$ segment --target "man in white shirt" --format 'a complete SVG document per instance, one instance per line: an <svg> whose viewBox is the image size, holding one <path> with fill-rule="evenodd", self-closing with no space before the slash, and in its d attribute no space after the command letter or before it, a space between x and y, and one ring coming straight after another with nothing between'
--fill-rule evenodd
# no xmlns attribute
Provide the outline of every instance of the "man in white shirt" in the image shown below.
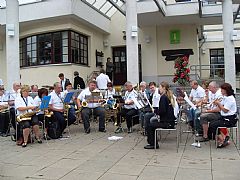
<svg viewBox="0 0 240 180"><path fill-rule="evenodd" d="M205 96L206 96L205 90L200 86L196 80L192 80L190 83L192 89L190 93L189 98L193 103L196 107L202 106L201 105L202 101L203 101ZM188 112L187 111L188 121L189 125L193 128L194 128L193 130L201 131L200 130L200 123L198 118L200 115L201 110L198 108L196 109L190 108Z"/></svg>
<svg viewBox="0 0 240 180"><path fill-rule="evenodd" d="M100 105L102 104L98 103L99 99L98 100L97 96L95 100L93 96L92 97L92 92L99 92L99 96L101 96L100 93L101 92L97 90L97 83L95 80L91 80L88 84L88 87L83 90L79 95L77 99L77 102L78 108L82 108L82 116L84 124L85 133L89 134L90 132L90 124L89 120L91 115L94 116L99 116L99 131L102 132L106 132L105 127L105 109ZM85 107L82 107L83 102L87 104Z"/></svg>
<svg viewBox="0 0 240 180"><path fill-rule="evenodd" d="M219 110L219 109L213 102L218 99L222 99L223 97L221 91L221 90L218 85L215 81L211 81L213 82L209 83L208 90L209 88L208 99L208 107L206 111L201 114L200 119L200 123L203 129L203 137L201 141L208 141L208 123L219 119L221 116Z"/></svg>
<svg viewBox="0 0 240 180"><path fill-rule="evenodd" d="M0 114L0 135L5 136L7 135L8 131L9 128L8 128L10 120L9 117L8 105L7 98L4 93L4 87L2 86L0 86L0 109L2 112Z"/></svg>
<svg viewBox="0 0 240 180"><path fill-rule="evenodd" d="M101 90L106 90L107 88L107 83L110 82L111 82L108 75L105 74L105 70L103 69L100 70L100 75L96 78L97 84L98 89Z"/></svg>
<svg viewBox="0 0 240 180"><path fill-rule="evenodd" d="M65 78L63 73L61 73L57 76L60 78L60 82L62 87L62 91L66 90L66 86L70 83L70 80L67 78Z"/></svg>
<svg viewBox="0 0 240 180"><path fill-rule="evenodd" d="M57 83L54 83L54 91L49 94L51 97L49 104L49 109L53 111L55 119L59 122L60 128L60 130L61 134L62 134L67 125L67 121L65 120L64 113L67 110L65 109L64 108L64 95L62 91L62 87L60 83L59 82L55 82ZM68 121L68 125L69 125L73 124L76 120L75 114L71 113L71 111L68 112L68 118L67 116Z"/></svg>
<svg viewBox="0 0 240 180"><path fill-rule="evenodd" d="M10 108L10 115L11 123L14 129L16 130L16 121L15 123L16 116L15 103L15 99L19 96L21 96L20 91L21 86L20 83L16 82L14 83L13 84L13 89L10 91L6 93L8 99L8 103Z"/></svg>
<svg viewBox="0 0 240 180"><path fill-rule="evenodd" d="M137 98L137 93L133 88L133 86L131 82L127 81L125 84L125 86L126 90L124 99L125 101L124 105L120 112L117 115L117 122L120 127L114 132L118 133L118 130L121 129L121 118L124 117L125 117L127 125L128 131L128 133L132 133L132 126L135 124L139 123L139 119L134 119L132 123L132 120L133 116L137 115L138 113L137 107L136 107L135 103L134 103ZM138 120L138 122L136 121Z"/></svg>

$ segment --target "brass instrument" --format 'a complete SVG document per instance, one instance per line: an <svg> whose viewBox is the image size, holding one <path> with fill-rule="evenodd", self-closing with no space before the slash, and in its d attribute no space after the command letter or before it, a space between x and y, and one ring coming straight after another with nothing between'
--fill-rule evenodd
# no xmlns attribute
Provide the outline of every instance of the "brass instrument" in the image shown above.
<svg viewBox="0 0 240 180"><path fill-rule="evenodd" d="M71 107L69 104L64 104L64 116L66 121L68 117L68 112Z"/></svg>
<svg viewBox="0 0 240 180"><path fill-rule="evenodd" d="M9 111L9 106L7 105L0 105L0 113L5 113Z"/></svg>
<svg viewBox="0 0 240 180"><path fill-rule="evenodd" d="M52 111L47 110L44 112L44 116L50 118L52 117L53 113Z"/></svg>
<svg viewBox="0 0 240 180"><path fill-rule="evenodd" d="M25 121L30 120L31 120L31 117L37 113L36 111L31 111L33 112L28 112L24 114L22 114L16 117L18 118L16 118L17 122Z"/></svg>
<svg viewBox="0 0 240 180"><path fill-rule="evenodd" d="M87 107L88 106L88 102L86 101L82 101L81 106L83 107Z"/></svg>

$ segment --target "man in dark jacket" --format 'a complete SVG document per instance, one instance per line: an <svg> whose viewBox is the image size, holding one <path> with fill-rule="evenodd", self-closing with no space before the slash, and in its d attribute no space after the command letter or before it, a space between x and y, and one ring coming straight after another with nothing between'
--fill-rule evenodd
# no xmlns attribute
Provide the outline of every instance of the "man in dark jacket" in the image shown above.
<svg viewBox="0 0 240 180"><path fill-rule="evenodd" d="M60 83L62 87L62 91L66 90L66 86L70 83L70 80L68 78L64 78L64 74L62 73L61 72L58 76L60 79Z"/></svg>
<svg viewBox="0 0 240 180"><path fill-rule="evenodd" d="M85 84L83 78L79 76L79 74L76 70L74 73L75 78L74 76L74 89L80 89L78 88L82 89L85 89Z"/></svg>

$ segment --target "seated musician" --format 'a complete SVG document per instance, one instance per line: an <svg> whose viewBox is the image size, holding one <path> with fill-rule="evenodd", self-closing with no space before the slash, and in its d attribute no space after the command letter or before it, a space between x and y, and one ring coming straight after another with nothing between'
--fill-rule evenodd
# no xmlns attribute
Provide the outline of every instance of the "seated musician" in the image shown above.
<svg viewBox="0 0 240 180"><path fill-rule="evenodd" d="M112 96L116 94L114 87L113 89L113 85L112 82L108 82L107 85L107 90L106 90L104 98L107 99L111 99L114 97Z"/></svg>
<svg viewBox="0 0 240 180"><path fill-rule="evenodd" d="M238 121L236 113L237 113L237 108L235 96L234 91L229 83L225 83L221 85L221 92L223 96L223 98L222 100L218 100L218 99L212 103L218 107L220 111L221 117L217 120L210 122L208 132L208 138L212 138L215 139L216 131L217 128L220 127L234 127ZM227 138L224 144L220 145L218 146L220 147L225 146L229 143L228 142L229 137L225 137Z"/></svg>
<svg viewBox="0 0 240 180"><path fill-rule="evenodd" d="M15 82L14 84L13 82L12 90L8 92L7 93L8 99L8 103L10 107L10 115L11 123L14 129L16 130L16 113L15 104L15 100L19 95L20 97L20 90L21 86L20 83ZM15 138L15 135L12 137L14 141ZM20 132L16 132L19 134L20 134ZM19 127L18 130L20 129Z"/></svg>
<svg viewBox="0 0 240 180"><path fill-rule="evenodd" d="M89 134L90 132L90 125L89 118L90 120L90 115L99 116L99 131L102 132L106 132L105 127L105 110L101 105L98 98L94 99L94 96L90 101L87 97L91 96L92 94L92 92L97 91L97 82L94 80L90 80L89 84L88 82L88 87L83 90L79 95L77 99L77 104L78 108L82 108L82 117L84 124L85 133ZM85 106L82 105L86 102Z"/></svg>
<svg viewBox="0 0 240 180"><path fill-rule="evenodd" d="M144 119L145 113L150 112L151 112L151 108L149 103L151 102L149 100L150 96L150 92L147 88L147 83L144 81L143 80L140 84L140 88L138 93L141 95L141 100L144 107L140 110L139 111L139 118L141 125L142 128L145 127L144 123Z"/></svg>
<svg viewBox="0 0 240 180"><path fill-rule="evenodd" d="M147 119L147 121L149 121L150 122L146 129L147 131L147 139L148 145L147 145L143 148L148 149L154 149L155 129L158 128L164 128L169 129L174 128L175 124L175 120L176 118L174 115L174 109L176 101L173 96L173 94L171 90L169 88L169 84L166 82L161 82L159 88L161 96L159 103L159 108L155 111L158 116L160 117L160 121L152 121ZM155 114L156 113L152 113L151 116L146 117L150 119L155 115ZM159 145L157 144L156 148L159 148Z"/></svg>
<svg viewBox="0 0 240 180"><path fill-rule="evenodd" d="M48 95L48 90L46 88L42 88L38 90L38 97L37 95L34 99L34 102L37 107L40 107L42 102L43 97ZM41 111L37 113L38 119L40 121L43 123L44 123L44 117L45 113L49 113L49 111L43 112L45 111ZM49 127L48 126L49 122L51 118L52 117L45 117L45 128ZM46 138L48 140L51 138L46 135L47 136L43 138ZM45 130L45 132L47 132L46 129Z"/></svg>
<svg viewBox="0 0 240 180"><path fill-rule="evenodd" d="M73 96L69 104L70 106L69 111L71 114L75 114L75 106L76 98L77 97ZM68 83L66 86L66 90L63 91L64 95L64 98L67 94L67 93L71 92L73 89L72 83Z"/></svg>
<svg viewBox="0 0 240 180"><path fill-rule="evenodd" d="M200 86L196 80L192 80L190 83L190 84L192 88L190 93L189 98L193 103L196 107L202 106L201 105L202 101L203 101L205 96L206 96L205 90ZM200 116L201 111L198 107L197 109L190 108L187 112L188 122L193 131L193 132L198 131L200 131L201 127L200 128L200 123L198 119L199 115Z"/></svg>
<svg viewBox="0 0 240 180"><path fill-rule="evenodd" d="M18 96L15 100L15 105L17 112L17 116L24 115L28 116L27 114L32 112L36 110L36 106L35 106L33 98L29 96L30 87L26 85L22 86L22 87L20 92L21 96ZM37 114L36 116L35 114L28 118L32 118L29 120L20 120L20 125L23 129L23 140L22 147L26 147L27 146L28 138L30 134L30 126L34 127L33 128L33 131L35 135L35 137L38 143L42 143L42 141L40 138L39 122L38 119Z"/></svg>
<svg viewBox="0 0 240 180"><path fill-rule="evenodd" d="M60 128L61 135L67 126L67 122L65 118L67 118L68 122L68 126L69 125L73 124L76 120L76 118L75 114L71 113L71 111L68 112L68 117L65 117L64 114L66 115L67 113L66 114L67 109L64 108L64 96L62 92L62 87L60 82L56 82L55 84L54 82L54 90L48 95L51 95L51 98L49 103L49 107L52 112L53 110L54 118L55 120L59 122Z"/></svg>
<svg viewBox="0 0 240 180"><path fill-rule="evenodd" d="M7 136L8 127L10 122L9 117L9 109L7 96L5 94L4 87L2 86L0 86L0 135L3 136Z"/></svg>
<svg viewBox="0 0 240 180"><path fill-rule="evenodd" d="M149 101L151 108L150 107L144 116L144 121L145 133L147 132L147 128L149 124L150 117L152 117L152 113L155 113L159 107L159 103L160 99L159 89L156 87L156 83L154 82L150 82L149 85L150 92Z"/></svg>
<svg viewBox="0 0 240 180"><path fill-rule="evenodd" d="M134 105L134 100L137 99L138 94L137 93L133 88L133 86L131 82L127 81L124 86L126 90L124 98L125 100L124 106L122 107L121 111L117 113L117 125L121 126L121 122L122 122L121 118L124 117L126 120L128 131L128 133L132 133L132 126L135 124L139 123L137 122L133 122L133 124L132 123L132 117L136 115L138 115L138 110L135 104ZM120 126L115 132L118 133L118 132L121 128ZM135 121L137 120L133 120Z"/></svg>
<svg viewBox="0 0 240 180"><path fill-rule="evenodd" d="M208 123L219 119L221 117L219 108L215 105L212 103L217 99L222 99L221 89L219 88L218 84L214 81L213 81L209 83L208 90L209 90L208 95L208 100L207 104L208 103L206 111L205 109L200 116L200 124L202 125L203 131L203 136L201 140L200 138L200 142L208 141Z"/></svg>

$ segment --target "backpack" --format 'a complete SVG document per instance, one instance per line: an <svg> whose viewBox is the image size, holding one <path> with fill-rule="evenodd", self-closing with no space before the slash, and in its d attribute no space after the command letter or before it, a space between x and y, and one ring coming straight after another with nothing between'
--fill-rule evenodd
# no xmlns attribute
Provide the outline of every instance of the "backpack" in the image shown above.
<svg viewBox="0 0 240 180"><path fill-rule="evenodd" d="M58 139L60 137L61 133L60 126L58 121L52 121L51 123L50 121L47 129L47 132L48 136L52 139Z"/></svg>

